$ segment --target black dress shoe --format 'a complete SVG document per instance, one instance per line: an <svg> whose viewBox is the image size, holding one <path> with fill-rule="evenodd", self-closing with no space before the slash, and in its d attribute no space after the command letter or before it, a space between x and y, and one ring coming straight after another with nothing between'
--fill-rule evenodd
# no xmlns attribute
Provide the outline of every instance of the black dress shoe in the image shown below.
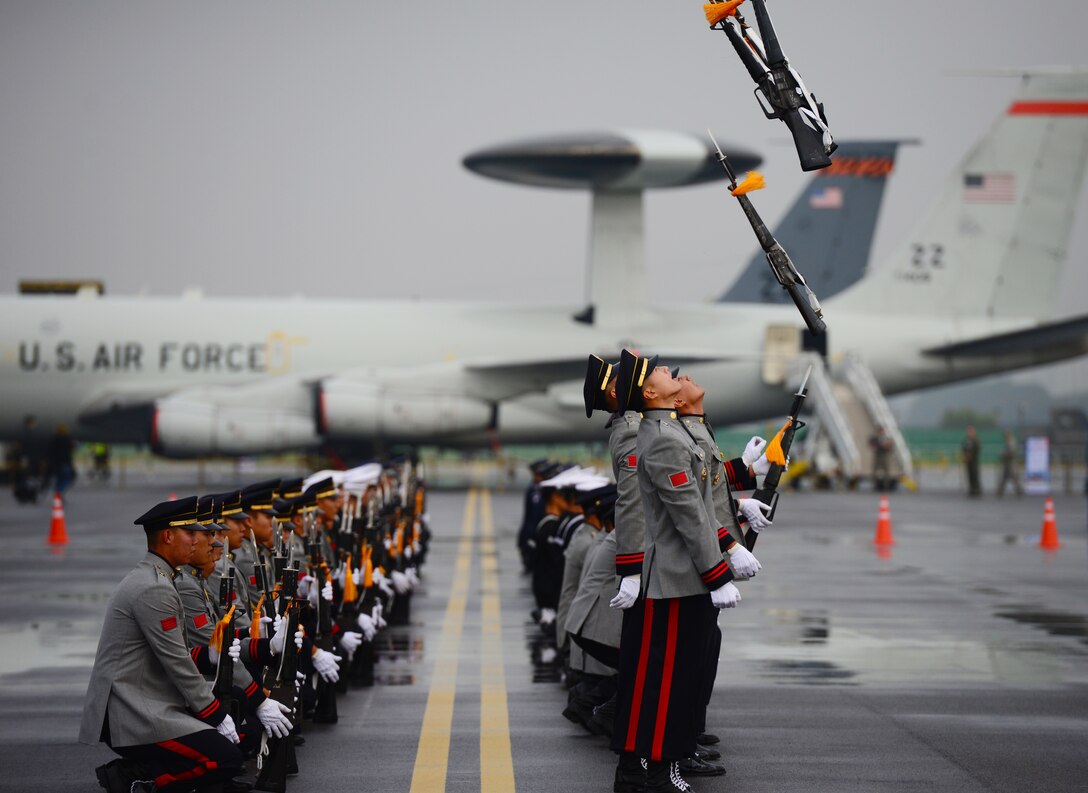
<svg viewBox="0 0 1088 793"><path fill-rule="evenodd" d="M717 745L720 741L720 739L717 735L706 733L702 733L696 739L698 744L705 746Z"/></svg>
<svg viewBox="0 0 1088 793"><path fill-rule="evenodd" d="M694 756L703 760L717 760L721 758L721 754L718 750L702 745L698 745Z"/></svg>
<svg viewBox="0 0 1088 793"><path fill-rule="evenodd" d="M704 761L694 757L690 757L679 761L679 771L684 776L717 776L726 774L724 766Z"/></svg>

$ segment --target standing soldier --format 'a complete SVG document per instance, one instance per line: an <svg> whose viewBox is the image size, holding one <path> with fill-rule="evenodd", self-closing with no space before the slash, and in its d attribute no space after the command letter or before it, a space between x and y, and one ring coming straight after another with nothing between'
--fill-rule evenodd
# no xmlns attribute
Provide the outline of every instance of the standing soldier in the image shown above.
<svg viewBox="0 0 1088 793"><path fill-rule="evenodd" d="M969 424L966 428L966 436L962 444L962 457L968 484L968 496L973 497L980 497L981 489L979 476L980 446L975 427Z"/></svg>
<svg viewBox="0 0 1088 793"><path fill-rule="evenodd" d="M146 532L148 553L120 584L109 602L86 698L79 740L85 743L104 742L123 758L95 769L101 785L112 793L134 790L185 790L197 784L226 783L243 769L235 724L195 666L186 645L183 604L173 582L176 567L190 562L196 538L192 528L197 521L196 496L161 503L134 521Z"/></svg>
<svg viewBox="0 0 1088 793"><path fill-rule="evenodd" d="M741 596L732 581L735 574L721 549L722 540L728 548L735 542L714 520L707 456L680 425L673 405L681 387L666 367L651 367L651 361L623 350L617 384L617 393L620 409L643 409L636 449L636 473L644 510L646 535L641 587L645 602L636 686L631 698L623 733L623 749L647 760L646 791L690 791L679 770L679 761L693 756L697 749L698 723L706 674L707 631L716 609L734 607ZM758 567L751 563L744 572L753 574ZM621 714L623 704L617 701L617 716Z"/></svg>
<svg viewBox="0 0 1088 793"><path fill-rule="evenodd" d="M615 716L610 747L619 757L614 779L615 793L633 793L645 786L645 771L642 764L643 757L634 752L634 743L627 741L627 729L638 672L638 655L641 644L644 600L639 597L645 535L642 506L636 477L637 457L636 444L641 415L636 409L620 408L617 397L617 366L591 354L588 360L583 394L587 418L591 417L594 410L603 410L611 414L606 427L610 430L609 453L617 488L617 498L614 510L615 572L619 579L618 591L609 604L623 612L619 651Z"/></svg>
<svg viewBox="0 0 1088 793"><path fill-rule="evenodd" d="M1019 475L1019 449L1015 437L1011 431L1006 430L1004 434L1004 445L1001 455L1001 476L997 491L997 495L1002 498L1007 484L1011 484L1018 498L1023 495L1023 489Z"/></svg>
<svg viewBox="0 0 1088 793"><path fill-rule="evenodd" d="M873 457L873 479L874 487L877 492L883 492L890 489L890 459L893 446L891 440L887 435L883 425L877 424L874 432L869 441Z"/></svg>

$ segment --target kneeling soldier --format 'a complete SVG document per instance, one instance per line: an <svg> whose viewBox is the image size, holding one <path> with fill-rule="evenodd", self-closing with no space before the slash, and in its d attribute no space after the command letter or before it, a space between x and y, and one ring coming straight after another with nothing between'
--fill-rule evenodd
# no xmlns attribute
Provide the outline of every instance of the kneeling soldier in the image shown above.
<svg viewBox="0 0 1088 793"><path fill-rule="evenodd" d="M221 784L241 772L243 761L234 722L212 692L212 686L197 670L186 643L183 604L173 582L176 567L190 562L196 539L192 529L197 520L197 499L192 497L159 504L134 521L146 531L148 551L136 568L123 579L109 603L88 688L79 738L84 743L104 742L123 758L96 769L100 784L110 791L128 791L141 782L146 790L172 791Z"/></svg>

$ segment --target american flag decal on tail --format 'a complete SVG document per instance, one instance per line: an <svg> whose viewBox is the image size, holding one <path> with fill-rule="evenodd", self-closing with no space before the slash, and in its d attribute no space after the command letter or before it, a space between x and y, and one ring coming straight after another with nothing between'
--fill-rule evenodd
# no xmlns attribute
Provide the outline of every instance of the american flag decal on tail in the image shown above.
<svg viewBox="0 0 1088 793"><path fill-rule="evenodd" d="M1010 204L1015 202L1016 194L1015 175L1006 173L996 173L988 174L966 173L963 179L964 190L963 196L966 203Z"/></svg>

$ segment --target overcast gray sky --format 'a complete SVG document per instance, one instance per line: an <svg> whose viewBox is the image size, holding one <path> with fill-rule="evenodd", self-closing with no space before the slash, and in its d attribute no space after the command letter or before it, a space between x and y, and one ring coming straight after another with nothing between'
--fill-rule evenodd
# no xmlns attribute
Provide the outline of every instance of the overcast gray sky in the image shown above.
<svg viewBox="0 0 1088 793"><path fill-rule="evenodd" d="M471 0L441 4L354 2L137 2L0 0L0 291L12 291L21 276L102 277L111 293L172 293L196 285L209 293L517 300L576 303L581 299L589 201L583 193L518 187L483 179L462 169L460 159L474 148L541 133L627 128L714 129L720 138L763 152L768 186L755 200L767 220L777 219L805 182L781 125L764 120L752 96L752 84L722 35L707 30L699 0L619 3L596 0L552 0L546 4ZM1088 8L1082 0L1052 0L1030 7L1007 0L962 0L930 6L880 0L777 0L770 5L790 57L826 107L836 137L918 137L924 145L904 150L887 196L876 244L876 266L902 238L949 170L1010 100L1016 80L946 75L948 69L1084 63ZM755 247L751 232L719 185L653 193L647 207L649 282L656 291L679 272L718 293ZM1082 310L1088 278L1088 212L1081 206L1062 312ZM723 230L737 245L722 249Z"/></svg>

